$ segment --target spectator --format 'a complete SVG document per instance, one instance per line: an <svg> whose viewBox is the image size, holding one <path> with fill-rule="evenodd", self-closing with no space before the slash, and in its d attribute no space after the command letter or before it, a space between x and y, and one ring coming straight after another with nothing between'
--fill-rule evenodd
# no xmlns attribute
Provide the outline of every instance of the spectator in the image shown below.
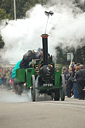
<svg viewBox="0 0 85 128"><path fill-rule="evenodd" d="M69 66L69 69L74 69L75 67L75 62L71 62Z"/></svg>
<svg viewBox="0 0 85 128"><path fill-rule="evenodd" d="M6 85L8 89L9 87L9 83L10 77L10 73L9 69L6 69Z"/></svg>
<svg viewBox="0 0 85 128"><path fill-rule="evenodd" d="M85 69L79 69L81 70L77 71L75 77L77 81L77 84L78 94L78 96L79 94L78 99L82 100L80 99L84 99L84 93L82 89L85 87Z"/></svg>
<svg viewBox="0 0 85 128"><path fill-rule="evenodd" d="M65 94L66 97L67 95L67 81L66 77L68 73L68 69L65 67L62 68L62 73L64 74L66 87Z"/></svg>
<svg viewBox="0 0 85 128"><path fill-rule="evenodd" d="M3 70L2 78L2 82L4 87L6 87L6 69Z"/></svg>
<svg viewBox="0 0 85 128"><path fill-rule="evenodd" d="M73 92L74 98L78 98L78 93L76 80L75 76L76 72L76 70L74 70L73 77Z"/></svg>
<svg viewBox="0 0 85 128"><path fill-rule="evenodd" d="M80 68L80 63L77 63L75 67L75 71L78 71Z"/></svg>
<svg viewBox="0 0 85 128"><path fill-rule="evenodd" d="M67 97L71 97L72 95L73 82L73 74L72 69L69 69L69 72L66 77L67 83Z"/></svg>
<svg viewBox="0 0 85 128"><path fill-rule="evenodd" d="M0 74L0 87L2 85L2 81L1 76Z"/></svg>

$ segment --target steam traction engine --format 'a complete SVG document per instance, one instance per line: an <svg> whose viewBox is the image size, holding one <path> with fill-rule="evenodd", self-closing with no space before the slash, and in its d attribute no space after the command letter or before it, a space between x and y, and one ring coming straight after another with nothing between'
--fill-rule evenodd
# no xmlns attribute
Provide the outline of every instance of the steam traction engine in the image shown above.
<svg viewBox="0 0 85 128"><path fill-rule="evenodd" d="M37 97L37 91L39 95L40 94L47 94L51 96L55 101L61 99L62 101L65 100L65 83L64 76L61 72L61 68L59 67L54 67L54 65L52 61L52 59L50 56L48 59L48 35L46 34L42 34L41 37L42 37L43 53L43 62L40 61L42 60L31 60L33 61L29 63L30 68L24 69L17 69L16 73L16 77L18 82L18 84L21 83L25 83L27 91L31 90L31 93L32 101L35 101ZM19 93L21 94L20 86L18 85L19 89Z"/></svg>

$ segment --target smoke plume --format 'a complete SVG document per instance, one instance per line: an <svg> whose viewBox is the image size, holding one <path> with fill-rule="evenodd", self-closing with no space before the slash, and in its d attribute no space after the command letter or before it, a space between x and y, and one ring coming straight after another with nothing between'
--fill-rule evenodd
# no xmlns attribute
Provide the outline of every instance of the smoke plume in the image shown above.
<svg viewBox="0 0 85 128"><path fill-rule="evenodd" d="M7 25L2 29L1 30L1 34L5 43L5 55L3 52L3 58L8 59L10 60L8 61L12 61L16 62L22 59L23 55L24 54L29 50L37 49L40 47L42 47L42 41L40 36L45 33L45 29L47 20L47 16L43 13L46 11L53 11L54 13L54 15L49 17L47 29L46 31L49 36L48 39L48 43L49 45L48 50L50 54L55 55L55 48L59 43L63 43L65 47L66 46L74 46L75 48L80 45L84 45L85 31L85 14L81 9L76 6L78 4L75 4L75 0L54 0L50 2L47 3L49 4L45 6L37 5L33 8L30 10L26 12L26 18L20 20L20 19L8 21L8 25ZM81 0L83 1L81 3L83 4L85 0Z"/></svg>

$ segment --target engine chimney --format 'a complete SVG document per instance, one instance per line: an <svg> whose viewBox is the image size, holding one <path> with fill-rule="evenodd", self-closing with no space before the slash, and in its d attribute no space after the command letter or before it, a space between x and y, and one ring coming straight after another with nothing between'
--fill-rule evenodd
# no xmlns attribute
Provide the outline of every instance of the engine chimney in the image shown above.
<svg viewBox="0 0 85 128"><path fill-rule="evenodd" d="M41 35L42 39L43 51L43 61L44 65L48 65L48 36L50 35L44 34Z"/></svg>

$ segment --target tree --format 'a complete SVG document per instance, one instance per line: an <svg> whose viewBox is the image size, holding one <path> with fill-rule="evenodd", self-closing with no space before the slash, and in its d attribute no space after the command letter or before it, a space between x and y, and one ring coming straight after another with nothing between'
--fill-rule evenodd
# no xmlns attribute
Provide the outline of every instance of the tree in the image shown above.
<svg viewBox="0 0 85 128"><path fill-rule="evenodd" d="M6 13L6 11L5 10L0 8L0 21L4 19L10 19L10 15Z"/></svg>
<svg viewBox="0 0 85 128"><path fill-rule="evenodd" d="M77 4L75 5L82 10L84 13L85 11L85 1L83 0L84 1L76 0L73 2Z"/></svg>
<svg viewBox="0 0 85 128"><path fill-rule="evenodd" d="M57 57L57 63L62 64L63 63L63 50L62 50L62 44L60 44L59 46L56 47L56 53L57 54L56 57ZM61 45L61 46L60 46Z"/></svg>
<svg viewBox="0 0 85 128"><path fill-rule="evenodd" d="M63 48L63 44L61 44L56 47L56 51L57 63L60 64L67 65L71 62L69 61L67 61L67 53L73 53L74 57L73 60L75 63L79 63L78 62L85 65L85 46L79 47L81 46L77 47L76 51L74 47L70 47L68 46Z"/></svg>
<svg viewBox="0 0 85 128"><path fill-rule="evenodd" d="M1 36L0 37L0 48L3 48L4 47L4 43Z"/></svg>
<svg viewBox="0 0 85 128"><path fill-rule="evenodd" d="M85 64L85 46L81 47L79 46L76 51L75 54L75 61L80 63Z"/></svg>
<svg viewBox="0 0 85 128"><path fill-rule="evenodd" d="M83 46L82 49L82 54L83 64L85 64L85 46Z"/></svg>
<svg viewBox="0 0 85 128"><path fill-rule="evenodd" d="M45 5L47 1L48 0L29 0L29 1L25 3L23 8L23 12L25 15L26 11L27 11L33 7L37 4Z"/></svg>

